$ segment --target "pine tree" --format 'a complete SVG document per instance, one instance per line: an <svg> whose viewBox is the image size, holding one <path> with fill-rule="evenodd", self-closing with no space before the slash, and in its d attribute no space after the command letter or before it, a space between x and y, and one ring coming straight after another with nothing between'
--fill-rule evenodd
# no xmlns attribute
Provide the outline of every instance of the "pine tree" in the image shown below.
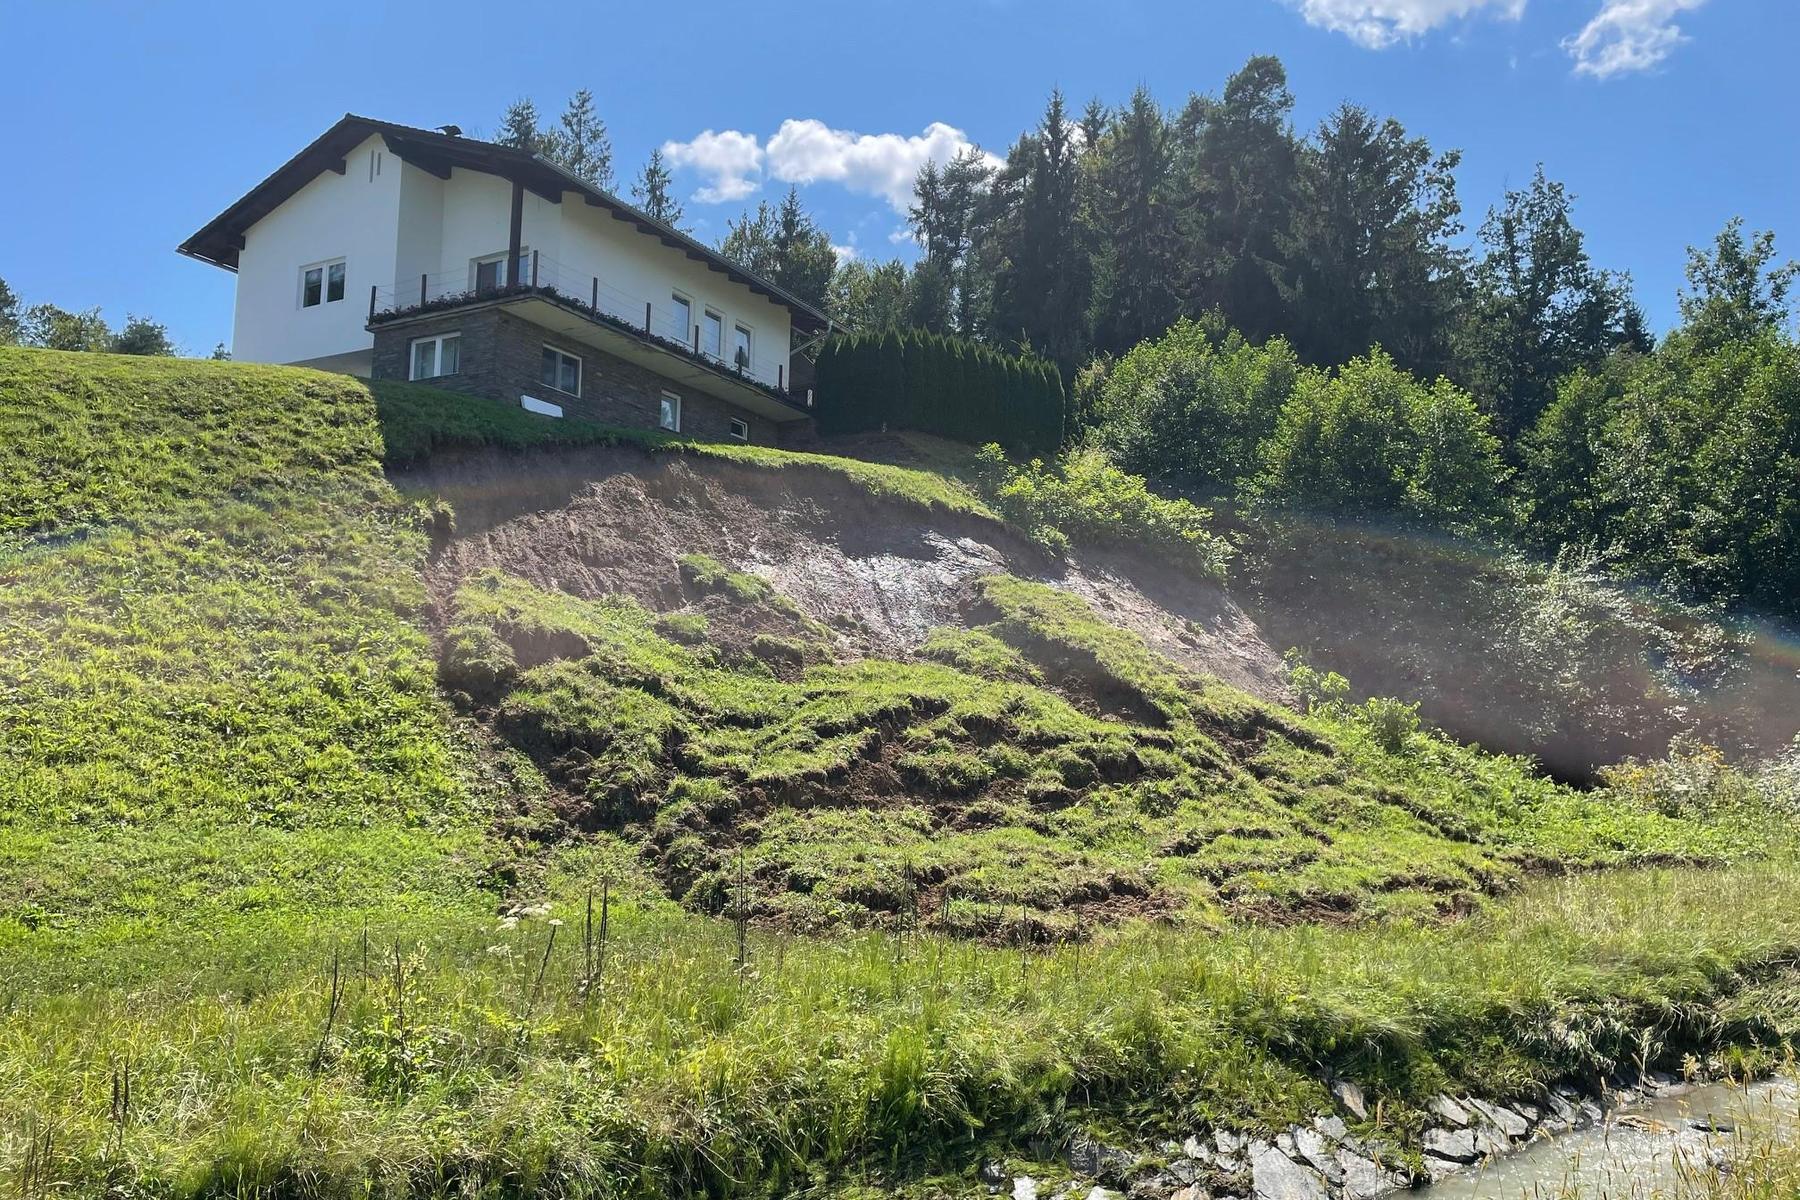
<svg viewBox="0 0 1800 1200"><path fill-rule="evenodd" d="M591 90L582 87L571 97L560 119L559 128L548 133L543 151L547 157L578 178L598 188L611 190L613 183L612 150L606 127L596 111Z"/></svg>
<svg viewBox="0 0 1800 1200"><path fill-rule="evenodd" d="M1068 121L1061 92L1053 92L1038 130L1019 141L991 192L996 200L989 245L994 274L990 329L1008 344L1037 346L1073 367L1083 359L1087 348L1085 320L1091 284L1091 261L1081 202L1080 132Z"/></svg>
<svg viewBox="0 0 1800 1200"><path fill-rule="evenodd" d="M631 190L634 200L647 215L677 229L682 228L683 208L672 192L672 175L665 164L661 148L652 149L650 157Z"/></svg>
<svg viewBox="0 0 1800 1200"><path fill-rule="evenodd" d="M1140 88L1108 128L1098 152L1096 191L1099 252L1091 310L1096 342L1099 349L1120 352L1165 329L1177 311L1169 274L1176 247L1171 207L1169 135L1166 120L1147 90Z"/></svg>
<svg viewBox="0 0 1800 1200"><path fill-rule="evenodd" d="M500 131L494 140L498 143L531 153L542 153L544 149L544 135L540 127L540 120L534 102L528 97L513 102L504 112Z"/></svg>

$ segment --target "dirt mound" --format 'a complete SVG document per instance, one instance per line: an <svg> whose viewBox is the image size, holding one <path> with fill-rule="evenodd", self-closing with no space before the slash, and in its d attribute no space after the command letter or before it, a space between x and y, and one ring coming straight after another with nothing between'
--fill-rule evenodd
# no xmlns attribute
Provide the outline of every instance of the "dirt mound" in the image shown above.
<svg viewBox="0 0 1800 1200"><path fill-rule="evenodd" d="M444 497L456 511L456 533L427 573L438 610L462 581L492 566L538 585L588 599L622 593L660 612L685 604L676 563L696 552L767 579L811 617L836 631L842 655L910 656L936 626L958 623L971 579L1003 571L1068 589L1106 618L1190 670L1205 672L1267 698L1282 695L1280 659L1248 616L1218 587L1145 556L1113 555L1058 561L991 521L879 497L831 471L792 466L776 470L620 447L517 454L494 450L442 455L393 477L400 489Z"/></svg>

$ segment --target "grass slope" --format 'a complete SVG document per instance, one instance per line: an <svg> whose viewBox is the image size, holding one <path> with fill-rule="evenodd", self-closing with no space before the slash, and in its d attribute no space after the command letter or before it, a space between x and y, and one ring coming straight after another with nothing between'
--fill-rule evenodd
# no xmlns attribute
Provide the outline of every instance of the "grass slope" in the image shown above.
<svg viewBox="0 0 1800 1200"><path fill-rule="evenodd" d="M443 647L445 683L487 700L478 725L441 698L420 613L426 537L380 467L448 445L596 443L622 434L539 421L418 387L377 387L301 370L0 349L0 925L0 1177L25 1195L816 1195L859 1179L927 1194L966 1190L978 1154L1093 1124L1119 1137L1185 1132L1212 1121L1265 1128L1322 1108L1327 1070L1365 1081L1396 1138L1417 1133L1420 1101L1445 1085L1516 1094L1537 1080L1718 1048L1761 1063L1791 1034L1794 867L1751 858L1764 834L1741 821L1662 814L1651 798L1578 795L1534 779L1520 764L1418 736L1393 753L1353 714L1300 718L1179 672L1060 593L1005 576L986 580L969 628L940 630L918 662L836 662L829 634L761 582L700 558L681 564L690 602L675 613L541 592L499 574L469 581ZM913 503L978 511L966 490L926 473L686 444L683 451L838 472ZM730 908L741 889L724 847L740 847L759 914L814 926L918 912L924 920L797 938L773 920L745 930L680 907ZM1118 920L1122 879L1184 918L1176 927ZM1530 869L1671 860L1716 864L1533 880ZM1033 950L946 934L999 933L1022 902ZM1375 918L1352 924L1295 919L1344 908ZM942 924L916 889L948 897ZM1452 900L1467 920L1421 919Z"/></svg>

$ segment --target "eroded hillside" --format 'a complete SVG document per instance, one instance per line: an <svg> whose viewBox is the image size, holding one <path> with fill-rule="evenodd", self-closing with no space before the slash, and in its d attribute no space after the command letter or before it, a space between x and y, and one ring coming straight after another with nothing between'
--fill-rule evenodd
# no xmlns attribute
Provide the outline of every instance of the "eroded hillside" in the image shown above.
<svg viewBox="0 0 1800 1200"><path fill-rule="evenodd" d="M556 788L557 837L622 834L672 897L701 912L740 912L800 929L873 922L1027 940L1059 940L1132 915L1192 922L1230 913L1279 919L1465 910L1475 895L1511 886L1529 863L1598 864L1706 852L1679 823L1648 813L1620 813L1533 777L1525 767L1424 737L1305 717L1282 705L1279 661L1220 587L1161 562L1050 557L987 516L880 494L829 469L655 453L629 445L516 453L493 450L444 454L393 475L401 489L450 504L457 528L427 569L447 686L505 742L529 755Z"/></svg>

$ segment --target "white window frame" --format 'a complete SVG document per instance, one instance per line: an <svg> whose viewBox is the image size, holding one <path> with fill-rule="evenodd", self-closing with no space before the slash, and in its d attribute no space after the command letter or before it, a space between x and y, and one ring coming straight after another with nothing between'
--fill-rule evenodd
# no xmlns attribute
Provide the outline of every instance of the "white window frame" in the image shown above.
<svg viewBox="0 0 1800 1200"><path fill-rule="evenodd" d="M408 381L424 381L448 377L460 374L460 331L450 331L440 334L411 339L408 343ZM434 343L432 355L433 373L426 375L417 374L417 347L426 343ZM455 371L442 371L444 344L450 341L457 341L457 365Z"/></svg>
<svg viewBox="0 0 1800 1200"><path fill-rule="evenodd" d="M703 316L701 326L701 356L719 363L725 363L725 332L727 323L722 311L706 305L703 309ZM718 333L716 346L708 346L707 335L710 326L716 326Z"/></svg>
<svg viewBox="0 0 1800 1200"><path fill-rule="evenodd" d="M687 315L679 321L680 343L691 350L695 344L695 328L693 322L694 301L690 296L677 290L671 290L671 306L680 306Z"/></svg>
<svg viewBox="0 0 1800 1200"><path fill-rule="evenodd" d="M746 364L742 369L745 374L754 374L754 344L755 336L753 327L742 320L733 322L734 335L740 333L744 335L744 348L746 352ZM728 365L736 368L736 348L734 344Z"/></svg>
<svg viewBox="0 0 1800 1200"><path fill-rule="evenodd" d="M347 260L343 255L334 258L306 264L300 267L297 276L297 307L303 309L325 306L329 304L342 302L347 294ZM309 305L306 300L307 275L314 271L320 272L320 300ZM330 298L330 270L333 266L343 268L344 291L334 300Z"/></svg>
<svg viewBox="0 0 1800 1200"><path fill-rule="evenodd" d="M580 398L585 380L585 366L583 358L558 347L545 343L541 348L559 356L557 378L561 377L561 359L573 361L576 365L576 389L572 392L560 387L557 382L542 382L544 386L563 394ZM540 366L543 357L540 353Z"/></svg>
<svg viewBox="0 0 1800 1200"><path fill-rule="evenodd" d="M747 421L741 418L734 417L729 419L728 432L730 438L745 442L749 442L749 425Z"/></svg>
<svg viewBox="0 0 1800 1200"><path fill-rule="evenodd" d="M497 264L501 269L498 274L496 288L507 287L505 267L508 256L506 249L492 253L475 257L470 260L469 276L469 291L475 291L479 286L479 272L482 265ZM519 257L521 282L529 282L529 270L530 252L527 246L521 245Z"/></svg>
<svg viewBox="0 0 1800 1200"><path fill-rule="evenodd" d="M669 432L680 433L682 420L682 399L680 395L668 390L661 390L661 401L667 404L673 413L673 424L662 419L662 414L659 407L659 428Z"/></svg>

